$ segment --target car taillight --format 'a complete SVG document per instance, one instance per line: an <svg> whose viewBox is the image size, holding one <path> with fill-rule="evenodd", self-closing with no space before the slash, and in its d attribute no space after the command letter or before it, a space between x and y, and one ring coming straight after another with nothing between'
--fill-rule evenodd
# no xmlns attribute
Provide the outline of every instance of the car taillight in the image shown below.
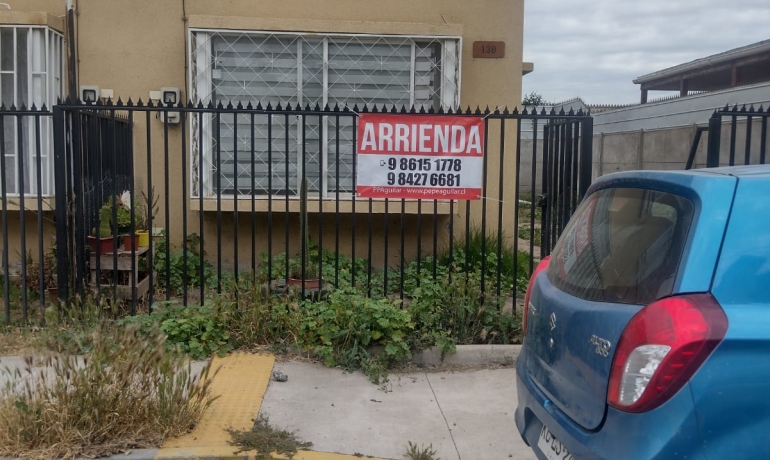
<svg viewBox="0 0 770 460"><path fill-rule="evenodd" d="M539 263L533 272L528 284L528 287L525 295L522 318L522 330L523 336L526 336L527 332L528 317L531 294L535 281L539 273L548 268L550 261L550 256L547 256Z"/></svg>
<svg viewBox="0 0 770 460"><path fill-rule="evenodd" d="M726 316L717 301L709 294L693 294L667 298L653 303L636 313L626 327L619 341L611 369L607 404L619 410L636 413L651 410L661 405L677 392L690 379L725 336L728 324Z"/></svg>

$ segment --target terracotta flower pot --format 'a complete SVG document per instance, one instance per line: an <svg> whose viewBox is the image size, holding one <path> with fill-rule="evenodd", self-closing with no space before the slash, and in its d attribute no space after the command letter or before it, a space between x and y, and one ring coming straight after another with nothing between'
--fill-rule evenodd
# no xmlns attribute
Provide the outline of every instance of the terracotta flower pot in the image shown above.
<svg viewBox="0 0 770 460"><path fill-rule="evenodd" d="M48 298L51 303L58 303L58 286L47 287L48 294Z"/></svg>
<svg viewBox="0 0 770 460"><path fill-rule="evenodd" d="M308 279L304 280L304 285L306 290L314 290L320 288L321 280L317 278L315 279ZM288 286L293 286L297 287L301 289L302 287L302 279L290 278L287 281Z"/></svg>
<svg viewBox="0 0 770 460"><path fill-rule="evenodd" d="M124 235L124 251L128 251L137 250L139 246L139 235Z"/></svg>
<svg viewBox="0 0 770 460"><path fill-rule="evenodd" d="M98 252L100 254L106 254L113 253L115 249L114 240L112 236L103 238L99 237L90 236L88 237L91 247L92 251L94 255Z"/></svg>

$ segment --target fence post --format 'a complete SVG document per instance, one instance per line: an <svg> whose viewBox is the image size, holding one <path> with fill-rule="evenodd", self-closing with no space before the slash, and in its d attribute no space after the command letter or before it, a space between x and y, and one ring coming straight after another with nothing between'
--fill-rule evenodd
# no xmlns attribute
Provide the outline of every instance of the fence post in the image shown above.
<svg viewBox="0 0 770 460"><path fill-rule="evenodd" d="M585 195L592 180L592 153L593 131L593 118L589 116L583 119L583 126L581 142L579 188L579 199L581 200Z"/></svg>
<svg viewBox="0 0 770 460"><path fill-rule="evenodd" d="M54 169L56 240L57 282L59 297L66 302L69 298L69 286L70 250L68 234L68 221L67 164L64 127L65 116L61 106L53 106L54 160Z"/></svg>
<svg viewBox="0 0 770 460"><path fill-rule="evenodd" d="M721 120L722 116L719 112L715 112L711 117L709 121L709 129L707 155L707 167L718 167L720 163L721 126L722 124Z"/></svg>

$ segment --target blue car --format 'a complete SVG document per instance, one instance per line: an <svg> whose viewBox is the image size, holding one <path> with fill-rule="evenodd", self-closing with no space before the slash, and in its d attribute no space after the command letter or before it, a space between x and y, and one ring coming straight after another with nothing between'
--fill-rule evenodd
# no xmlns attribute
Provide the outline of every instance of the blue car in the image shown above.
<svg viewBox="0 0 770 460"><path fill-rule="evenodd" d="M514 416L519 433L540 459L770 459L770 165L679 171L639 171L607 175L594 182L548 258L543 260L532 275L526 295L523 317L524 342L517 364L518 407Z"/></svg>

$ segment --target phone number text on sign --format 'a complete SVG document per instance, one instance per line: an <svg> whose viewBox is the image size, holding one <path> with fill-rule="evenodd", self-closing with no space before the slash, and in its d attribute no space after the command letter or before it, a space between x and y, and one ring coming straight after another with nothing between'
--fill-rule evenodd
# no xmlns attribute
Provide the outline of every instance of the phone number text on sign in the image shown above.
<svg viewBox="0 0 770 460"><path fill-rule="evenodd" d="M483 166L484 138L484 121L482 117L372 114L363 114L358 127L357 195L364 198L449 199L476 200L480 198Z"/></svg>

